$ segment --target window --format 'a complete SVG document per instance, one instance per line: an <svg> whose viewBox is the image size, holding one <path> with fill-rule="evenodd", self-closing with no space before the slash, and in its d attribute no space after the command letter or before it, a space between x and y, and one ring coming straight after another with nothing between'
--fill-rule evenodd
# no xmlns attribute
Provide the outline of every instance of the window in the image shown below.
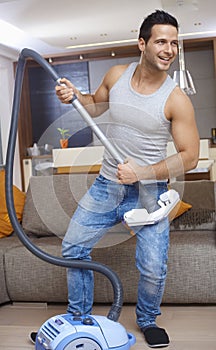
<svg viewBox="0 0 216 350"><path fill-rule="evenodd" d="M42 67L28 67L29 78L30 100L31 108L32 124L33 142L42 145L47 142L56 148L60 147L59 142L59 135L57 129L57 127L68 129L71 136L69 139L69 147L80 147L88 145L92 142L92 132L76 111L69 105L64 105L60 103L55 94L55 83L50 76L46 73ZM89 81L88 62L77 62L75 63L71 63L55 65L54 68L60 77L68 77L80 91L84 93L89 93Z"/></svg>

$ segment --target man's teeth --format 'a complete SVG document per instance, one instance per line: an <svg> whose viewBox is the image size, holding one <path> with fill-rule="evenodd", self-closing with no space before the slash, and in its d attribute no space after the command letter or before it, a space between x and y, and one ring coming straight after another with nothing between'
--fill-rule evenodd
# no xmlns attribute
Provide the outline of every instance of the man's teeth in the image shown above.
<svg viewBox="0 0 216 350"><path fill-rule="evenodd" d="M161 57L159 58L166 61L169 61L169 58L165 58Z"/></svg>

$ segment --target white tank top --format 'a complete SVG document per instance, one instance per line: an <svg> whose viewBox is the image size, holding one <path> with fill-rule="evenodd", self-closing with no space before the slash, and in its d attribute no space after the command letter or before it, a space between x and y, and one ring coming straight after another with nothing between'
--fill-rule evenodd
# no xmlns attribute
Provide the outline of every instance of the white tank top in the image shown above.
<svg viewBox="0 0 216 350"><path fill-rule="evenodd" d="M134 91L131 85L131 80L138 63L131 63L119 79L114 85L110 91L109 98L109 113L108 122L106 126L106 135L116 149L123 160L128 157L133 158L138 164L142 166L154 164L166 158L166 153L167 143L171 137L170 130L171 126L164 113L165 104L170 94L176 86L172 78L168 75L165 81L157 91L149 95L144 95ZM105 149L104 157L100 173L109 180L117 181L116 175L117 167L116 161L112 159L108 152Z"/></svg>

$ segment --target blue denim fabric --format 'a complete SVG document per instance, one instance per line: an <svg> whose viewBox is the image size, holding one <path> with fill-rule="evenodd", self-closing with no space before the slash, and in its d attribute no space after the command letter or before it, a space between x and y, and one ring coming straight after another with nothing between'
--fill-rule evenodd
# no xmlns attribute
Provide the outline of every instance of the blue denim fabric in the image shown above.
<svg viewBox="0 0 216 350"><path fill-rule="evenodd" d="M65 259L80 259L91 260L90 254L93 247L103 236L109 228L122 221L124 213L134 208L146 208L150 213L158 208L157 201L161 193L167 191L167 187L166 183L162 182L152 184L142 185L140 190L138 185L122 185L108 180L100 174L91 187L81 200L71 220L62 244L62 253ZM137 315L137 324L142 328L155 323L156 318L160 313L160 306L164 289L167 266L167 260L169 241L169 224L167 218L157 224L144 226L132 227L137 236L136 259L136 265L140 273L140 278L138 286L138 298L136 311ZM67 273L68 287L68 312L80 311L83 314L91 313L93 301L93 272L88 270L76 269L70 268Z"/></svg>

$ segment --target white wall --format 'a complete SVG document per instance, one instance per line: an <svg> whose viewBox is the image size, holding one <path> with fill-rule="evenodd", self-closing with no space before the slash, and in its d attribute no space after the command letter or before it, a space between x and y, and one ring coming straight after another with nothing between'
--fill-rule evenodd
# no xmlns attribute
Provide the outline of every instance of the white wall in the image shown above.
<svg viewBox="0 0 216 350"><path fill-rule="evenodd" d="M90 91L91 93L95 92L95 91L98 87L102 81L103 78L105 74L112 66L120 64L128 64L132 62L137 62L139 61L139 57L118 58L113 57L109 59L103 60L90 61L89 64L89 71Z"/></svg>
<svg viewBox="0 0 216 350"><path fill-rule="evenodd" d="M0 113L1 133L2 145L3 161L4 165L6 161L7 146L10 127L11 116L13 96L14 83L14 79L13 58L9 57L3 56L0 50ZM14 163L14 184L21 189L21 174L20 167L19 152L18 141L17 139L16 148Z"/></svg>
<svg viewBox="0 0 216 350"><path fill-rule="evenodd" d="M200 136L203 139L207 138L211 138L211 128L216 127L216 84L214 66L214 55L213 50L202 50L198 51L193 51L185 53L185 57L186 69L189 70L192 76L197 94L190 96L191 101L194 107L196 120ZM170 73L172 76L173 70L178 69L178 61L176 61L170 70Z"/></svg>

